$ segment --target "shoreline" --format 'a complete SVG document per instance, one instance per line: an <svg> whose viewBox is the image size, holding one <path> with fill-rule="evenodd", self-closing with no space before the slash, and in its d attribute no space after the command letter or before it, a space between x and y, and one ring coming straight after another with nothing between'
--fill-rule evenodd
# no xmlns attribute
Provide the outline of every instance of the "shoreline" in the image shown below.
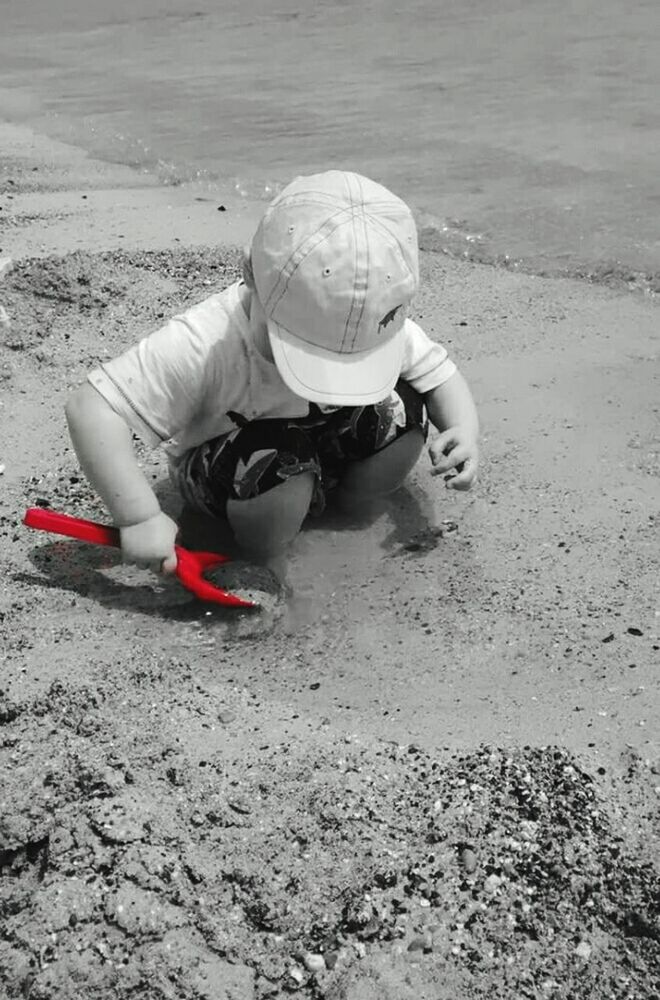
<svg viewBox="0 0 660 1000"><path fill-rule="evenodd" d="M203 183L164 185L154 176L121 164L110 163L93 158L79 148L42 136L26 127L0 122L0 254L17 259L46 256L79 250L94 252L125 249L154 249L190 245L244 245L250 238L263 211L263 205L247 202L231 190L211 191Z"/></svg>
<svg viewBox="0 0 660 1000"><path fill-rule="evenodd" d="M27 126L0 120L0 254L20 257L57 255L63 242L67 250L158 249L170 246L243 246L250 240L267 202L246 200L231 189L199 181L168 184L149 171L96 158L82 149L39 133ZM514 258L489 251L487 246L457 226L434 227L423 214L417 219L421 252L519 274L551 279L565 279L641 295L656 303L660 294L660 272L636 269L617 260L577 263L571 265Z"/></svg>

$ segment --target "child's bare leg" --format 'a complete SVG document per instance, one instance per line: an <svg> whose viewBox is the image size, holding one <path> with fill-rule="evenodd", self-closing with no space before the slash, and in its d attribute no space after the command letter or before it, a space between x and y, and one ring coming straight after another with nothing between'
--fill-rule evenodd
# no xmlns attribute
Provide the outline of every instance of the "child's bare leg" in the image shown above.
<svg viewBox="0 0 660 1000"><path fill-rule="evenodd" d="M246 500L228 499L226 507L227 517L237 542L246 553L271 565L277 564L288 546L297 535L309 510L314 486L314 473L306 472L290 478L262 494Z"/></svg>
<svg viewBox="0 0 660 1000"><path fill-rule="evenodd" d="M351 510L392 492L400 487L419 459L424 443L424 436L421 429L413 428L379 451L364 459L353 462L349 465L337 491L337 500L342 509Z"/></svg>

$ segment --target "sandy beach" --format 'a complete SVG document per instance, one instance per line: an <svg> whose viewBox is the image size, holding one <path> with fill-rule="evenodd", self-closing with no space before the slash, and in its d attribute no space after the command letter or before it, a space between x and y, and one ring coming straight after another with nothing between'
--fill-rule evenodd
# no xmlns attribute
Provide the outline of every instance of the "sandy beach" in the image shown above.
<svg viewBox="0 0 660 1000"><path fill-rule="evenodd" d="M18 126L0 128L0 428L0 762L0 979L8 999L147 998L254 1000L291 995L334 1000L461 1000L475 997L648 1000L660 993L660 696L658 301L654 296L572 280L541 278L422 252L422 286L413 317L447 346L472 385L483 422L483 471L474 492L460 497L437 487L424 456L407 485L367 524L328 516L307 526L292 555L293 602L279 613L261 616L208 609L172 582L120 565L114 552L31 532L20 524L25 508L36 505L101 520L107 517L78 470L66 431L63 402L98 359L113 355L180 309L235 279L240 251L257 221L252 207L199 185L164 186L126 166L105 163ZM139 451L167 511L179 515L160 455Z"/></svg>

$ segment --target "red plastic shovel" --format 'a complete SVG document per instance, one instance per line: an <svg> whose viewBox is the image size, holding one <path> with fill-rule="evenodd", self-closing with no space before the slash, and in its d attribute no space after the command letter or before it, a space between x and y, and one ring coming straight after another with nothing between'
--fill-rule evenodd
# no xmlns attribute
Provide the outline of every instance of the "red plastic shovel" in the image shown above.
<svg viewBox="0 0 660 1000"><path fill-rule="evenodd" d="M176 575L183 585L201 600L234 607L252 608L257 606L254 602L240 598L211 583L205 579L203 574L212 568L230 561L230 556L202 551L192 551L180 546L174 546L177 558ZM27 526L97 544L120 548L120 534L118 529L91 521L37 507L28 509L22 522Z"/></svg>

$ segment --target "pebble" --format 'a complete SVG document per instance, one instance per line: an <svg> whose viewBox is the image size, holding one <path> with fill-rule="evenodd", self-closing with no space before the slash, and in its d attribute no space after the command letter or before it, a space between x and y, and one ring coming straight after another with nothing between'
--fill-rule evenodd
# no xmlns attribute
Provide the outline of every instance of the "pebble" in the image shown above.
<svg viewBox="0 0 660 1000"><path fill-rule="evenodd" d="M500 886L502 881L500 877L495 874L491 874L485 879L484 886L485 890L490 893L495 893Z"/></svg>
<svg viewBox="0 0 660 1000"><path fill-rule="evenodd" d="M413 938L408 945L407 951L409 952L421 951L428 952L432 951L433 945L432 939L430 935L420 935Z"/></svg>
<svg viewBox="0 0 660 1000"><path fill-rule="evenodd" d="M0 279L4 278L9 272L12 268L13 264L13 261L11 257L4 257L0 259Z"/></svg>
<svg viewBox="0 0 660 1000"><path fill-rule="evenodd" d="M580 941L575 949L575 955L581 958L586 961L590 960L592 949L588 942L584 941Z"/></svg>
<svg viewBox="0 0 660 1000"><path fill-rule="evenodd" d="M307 970L314 973L318 973L324 971L326 968L326 962L323 955L315 953L306 953L303 960Z"/></svg>
<svg viewBox="0 0 660 1000"><path fill-rule="evenodd" d="M459 860L462 866L467 873L471 873L475 871L478 863L476 854L471 848L463 848L459 855Z"/></svg>
<svg viewBox="0 0 660 1000"><path fill-rule="evenodd" d="M4 474L6 468L5 464L0 463L0 475Z"/></svg>
<svg viewBox="0 0 660 1000"><path fill-rule="evenodd" d="M521 839L529 842L535 840L538 830L538 823L531 820L522 820L520 823Z"/></svg>
<svg viewBox="0 0 660 1000"><path fill-rule="evenodd" d="M252 810L252 806L249 800L244 795L235 795L227 798L227 803L231 809L240 814L245 815L249 814Z"/></svg>
<svg viewBox="0 0 660 1000"><path fill-rule="evenodd" d="M303 985L305 978L303 971L299 968L294 966L289 969L288 973L290 980L292 980L295 985L295 988L298 988Z"/></svg>
<svg viewBox="0 0 660 1000"><path fill-rule="evenodd" d="M223 710L218 713L218 719L221 723L226 724L233 722L236 718L236 713L230 710Z"/></svg>
<svg viewBox="0 0 660 1000"><path fill-rule="evenodd" d="M0 303L0 327L10 328L11 324L10 318L5 308ZM11 346L10 344L5 346Z"/></svg>

